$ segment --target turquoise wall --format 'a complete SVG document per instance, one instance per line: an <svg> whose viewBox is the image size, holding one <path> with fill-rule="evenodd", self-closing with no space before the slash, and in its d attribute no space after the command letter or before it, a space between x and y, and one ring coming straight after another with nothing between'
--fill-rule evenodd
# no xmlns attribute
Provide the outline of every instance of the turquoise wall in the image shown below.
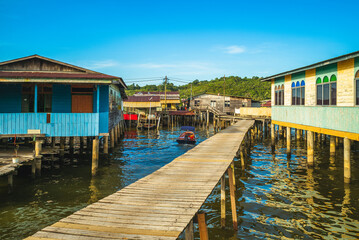
<svg viewBox="0 0 359 240"><path fill-rule="evenodd" d="M279 85L284 84L285 80L285 77L279 77L281 78L276 78L274 82L275 85Z"/></svg>
<svg viewBox="0 0 359 240"><path fill-rule="evenodd" d="M311 107L307 106L272 106L272 120L292 123L328 129L348 132L357 133L359 134L359 107L342 107L332 106L328 107L322 106L315 106Z"/></svg>
<svg viewBox="0 0 359 240"><path fill-rule="evenodd" d="M20 84L1 84L0 87L0 113L20 113L21 111L22 91L22 85Z"/></svg>
<svg viewBox="0 0 359 240"><path fill-rule="evenodd" d="M292 74L291 77L292 82L300 81L305 80L305 72L299 72L301 73Z"/></svg>
<svg viewBox="0 0 359 240"><path fill-rule="evenodd" d="M323 82L323 77L327 75L330 80L331 75L334 74L337 76L337 63L333 63L335 64L330 64L325 66L316 68L316 78L321 77L321 78Z"/></svg>
<svg viewBox="0 0 359 240"><path fill-rule="evenodd" d="M107 85L100 87L100 108L99 106L100 113L99 118L100 116L99 122L100 120L100 130L99 128L100 133L108 133L109 131L109 86Z"/></svg>
<svg viewBox="0 0 359 240"><path fill-rule="evenodd" d="M71 113L72 109L72 105L71 100L72 102L71 90L71 86L69 85L55 85L57 84L53 85L52 107L52 112L57 113Z"/></svg>

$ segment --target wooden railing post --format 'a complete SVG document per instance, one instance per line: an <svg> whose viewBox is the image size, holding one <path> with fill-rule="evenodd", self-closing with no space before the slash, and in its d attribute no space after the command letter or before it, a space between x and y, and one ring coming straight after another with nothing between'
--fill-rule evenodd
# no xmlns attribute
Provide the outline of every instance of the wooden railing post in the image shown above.
<svg viewBox="0 0 359 240"><path fill-rule="evenodd" d="M208 231L205 219L205 213L197 213L198 223L199 230L200 234L200 240L208 240Z"/></svg>
<svg viewBox="0 0 359 240"><path fill-rule="evenodd" d="M224 228L225 226L226 210L225 202L226 204L225 197L225 172L221 178L221 227Z"/></svg>
<svg viewBox="0 0 359 240"><path fill-rule="evenodd" d="M231 167L229 167L227 171L228 173L229 182L230 190L231 208L232 212L233 226L234 230L238 230L237 217L236 208L236 204L235 189L233 181L233 172Z"/></svg>

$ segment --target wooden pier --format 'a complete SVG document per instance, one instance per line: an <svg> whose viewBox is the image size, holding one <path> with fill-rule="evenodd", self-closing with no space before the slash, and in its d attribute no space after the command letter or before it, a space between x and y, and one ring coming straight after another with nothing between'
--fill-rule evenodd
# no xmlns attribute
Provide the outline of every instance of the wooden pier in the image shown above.
<svg viewBox="0 0 359 240"><path fill-rule="evenodd" d="M231 165L247 132L254 124L253 120L241 120L208 139L153 173L109 196L80 210L52 225L45 228L26 239L30 240L41 239L175 239L186 229L186 238L193 239L193 218L219 181L225 183L225 174L228 169L232 208L233 224L236 229L237 223L235 204L233 171ZM198 215L199 222L203 222L203 215ZM202 227L199 234L206 234Z"/></svg>

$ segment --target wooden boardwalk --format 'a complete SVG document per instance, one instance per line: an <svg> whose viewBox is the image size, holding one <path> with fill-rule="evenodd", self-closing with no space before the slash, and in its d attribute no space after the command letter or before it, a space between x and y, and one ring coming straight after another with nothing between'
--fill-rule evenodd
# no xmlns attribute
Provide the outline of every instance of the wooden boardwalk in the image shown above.
<svg viewBox="0 0 359 240"><path fill-rule="evenodd" d="M255 122L251 120L242 120L208 139L153 173L109 196L80 210L52 225L25 239L31 240L50 239L74 239L78 240L87 239L176 239L184 230L210 194L232 162L247 131Z"/></svg>

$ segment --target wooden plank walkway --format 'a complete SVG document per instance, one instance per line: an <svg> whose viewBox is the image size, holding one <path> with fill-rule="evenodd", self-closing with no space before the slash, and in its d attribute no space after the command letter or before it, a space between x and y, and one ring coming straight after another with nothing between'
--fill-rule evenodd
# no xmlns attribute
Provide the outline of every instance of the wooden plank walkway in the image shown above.
<svg viewBox="0 0 359 240"><path fill-rule="evenodd" d="M254 121L250 120L242 120L208 139L153 173L109 196L80 210L52 225L25 239L31 240L58 239L80 240L85 239L176 239L186 227L200 208L231 164L248 129L253 125Z"/></svg>

